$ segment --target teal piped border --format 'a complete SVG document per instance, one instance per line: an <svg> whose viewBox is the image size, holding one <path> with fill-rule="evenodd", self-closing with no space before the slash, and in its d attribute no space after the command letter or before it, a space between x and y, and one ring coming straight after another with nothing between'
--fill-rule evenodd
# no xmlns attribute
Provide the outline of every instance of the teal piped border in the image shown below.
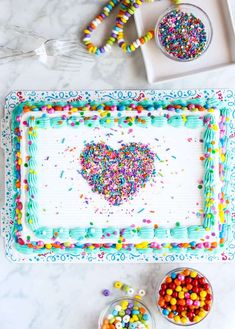
<svg viewBox="0 0 235 329"><path fill-rule="evenodd" d="M124 102L126 103L122 105L128 106L128 102ZM38 111L40 109L36 108L35 107L35 111ZM193 103L192 100L189 100L189 103ZM208 103L209 104L207 100L207 103L206 101L204 105L206 105ZM188 128L193 128L195 127L191 127L191 126ZM146 105L150 106L149 103ZM23 107L23 104L20 105ZM186 230L189 230L190 226L189 228ZM42 104L44 104L43 101ZM208 106L212 106L210 105L208 105ZM171 104L173 103L172 101ZM200 124L201 126L201 121ZM198 102L197 103L198 105Z"/></svg>

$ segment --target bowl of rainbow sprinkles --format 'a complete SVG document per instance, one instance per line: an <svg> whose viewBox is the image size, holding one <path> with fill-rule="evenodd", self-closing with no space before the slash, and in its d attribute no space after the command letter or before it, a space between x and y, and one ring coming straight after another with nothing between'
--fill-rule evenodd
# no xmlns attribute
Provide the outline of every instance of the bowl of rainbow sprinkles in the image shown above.
<svg viewBox="0 0 235 329"><path fill-rule="evenodd" d="M176 5L170 7L160 15L155 28L155 39L158 46L167 57L176 61L183 62L187 62L192 61L202 56L210 46L213 33L212 25L209 16L199 7L191 4L184 3Z"/></svg>

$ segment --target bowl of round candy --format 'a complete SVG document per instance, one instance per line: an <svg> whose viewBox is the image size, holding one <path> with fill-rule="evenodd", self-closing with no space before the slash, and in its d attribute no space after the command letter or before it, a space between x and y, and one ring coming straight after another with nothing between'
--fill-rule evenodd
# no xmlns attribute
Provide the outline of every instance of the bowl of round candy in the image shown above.
<svg viewBox="0 0 235 329"><path fill-rule="evenodd" d="M201 322L209 313L211 309L213 301L213 293L211 285L207 278L201 273L196 270L189 268L178 268L173 270L166 274L166 275L159 285L157 293L157 305L159 310L163 317L170 321L172 323L183 326L189 326Z"/></svg>
<svg viewBox="0 0 235 329"><path fill-rule="evenodd" d="M206 52L211 43L213 32L212 25L209 16L200 8L191 4L183 3L181 4L169 7L158 19L155 30L155 37L157 44L163 53L168 57L174 60L182 62L188 62L197 59Z"/></svg>
<svg viewBox="0 0 235 329"><path fill-rule="evenodd" d="M155 325L153 317L148 307L144 304L142 300L134 299L136 298L122 297L124 298L119 298L112 301L105 310L101 313L98 325L98 329L120 329L124 328L133 329L154 329Z"/></svg>

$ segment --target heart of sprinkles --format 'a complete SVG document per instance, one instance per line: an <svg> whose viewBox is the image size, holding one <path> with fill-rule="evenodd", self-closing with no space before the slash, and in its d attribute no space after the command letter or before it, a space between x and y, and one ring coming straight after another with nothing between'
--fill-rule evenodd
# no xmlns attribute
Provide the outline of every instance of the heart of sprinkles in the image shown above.
<svg viewBox="0 0 235 329"><path fill-rule="evenodd" d="M91 187L93 192L103 195L104 199L108 201L110 205L118 206L131 199L136 195L141 188L145 187L146 183L155 173L155 169L154 164L155 154L150 150L148 146L141 143L135 143L123 144L119 150L115 150L111 147L103 143L87 143L80 156L81 168L82 166L81 174Z"/></svg>

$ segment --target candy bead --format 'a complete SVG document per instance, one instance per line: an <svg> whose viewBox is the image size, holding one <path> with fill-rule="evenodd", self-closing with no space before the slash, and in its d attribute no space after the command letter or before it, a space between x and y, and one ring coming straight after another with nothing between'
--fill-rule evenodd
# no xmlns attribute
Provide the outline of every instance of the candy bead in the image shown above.
<svg viewBox="0 0 235 329"><path fill-rule="evenodd" d="M145 290L141 289L142 290L139 290L138 294L142 297L144 297L146 294Z"/></svg>
<svg viewBox="0 0 235 329"><path fill-rule="evenodd" d="M130 297L131 296L134 294L134 289L133 288L129 288L127 291L127 293Z"/></svg>
<svg viewBox="0 0 235 329"><path fill-rule="evenodd" d="M187 299L186 301L186 305L190 306L193 305L193 301L191 299Z"/></svg>
<svg viewBox="0 0 235 329"><path fill-rule="evenodd" d="M197 294L196 293L192 293L190 297L192 300L196 300L197 298Z"/></svg>
<svg viewBox="0 0 235 329"><path fill-rule="evenodd" d="M177 301L175 298L172 298L170 301L171 306L172 305L176 305Z"/></svg>
<svg viewBox="0 0 235 329"><path fill-rule="evenodd" d="M200 293L200 297L205 298L207 296L207 292L205 291L201 291Z"/></svg>
<svg viewBox="0 0 235 329"><path fill-rule="evenodd" d="M185 279L184 275L180 274L179 273L178 278L181 282L182 281Z"/></svg>
<svg viewBox="0 0 235 329"><path fill-rule="evenodd" d="M107 289L104 289L102 293L103 293L103 295L107 297L110 296L111 292Z"/></svg>
<svg viewBox="0 0 235 329"><path fill-rule="evenodd" d="M129 315L125 315L122 320L123 320L124 323L128 323L130 320L130 316Z"/></svg>
<svg viewBox="0 0 235 329"><path fill-rule="evenodd" d="M165 315L168 315L169 314L169 310L167 309L165 309L161 312Z"/></svg>
<svg viewBox="0 0 235 329"><path fill-rule="evenodd" d="M198 273L196 271L192 271L190 275L192 277L190 278L195 278L196 277Z"/></svg>
<svg viewBox="0 0 235 329"><path fill-rule="evenodd" d="M184 296L184 292L179 292L178 296L180 299L184 299L185 295Z"/></svg>
<svg viewBox="0 0 235 329"><path fill-rule="evenodd" d="M166 291L167 295L172 295L173 291L172 289L167 289Z"/></svg>
<svg viewBox="0 0 235 329"><path fill-rule="evenodd" d="M116 305L114 309L118 312L120 312L122 310L122 306L120 305Z"/></svg>
<svg viewBox="0 0 235 329"><path fill-rule="evenodd" d="M114 281L114 287L118 289L121 289L123 285L120 281L116 281L115 283Z"/></svg>

